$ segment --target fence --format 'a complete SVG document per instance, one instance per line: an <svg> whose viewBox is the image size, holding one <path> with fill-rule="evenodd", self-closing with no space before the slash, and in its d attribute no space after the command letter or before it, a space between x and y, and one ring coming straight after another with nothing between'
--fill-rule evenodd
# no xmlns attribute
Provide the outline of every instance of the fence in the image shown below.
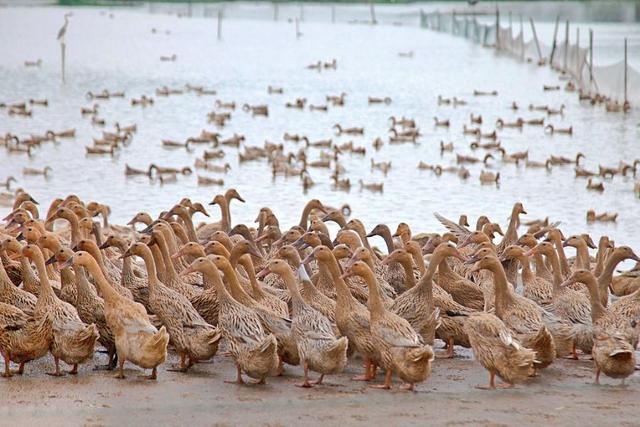
<svg viewBox="0 0 640 427"><path fill-rule="evenodd" d="M593 63L593 31L589 32L589 47L581 47L578 42L579 32L573 45L569 41L569 21L565 22L564 41L558 42L556 37L561 23L556 19L554 35L551 45L546 44L538 39L533 20L529 20L532 36L529 41L524 42L524 23L520 20L520 27L515 36L513 25L502 27L500 14L497 9L494 16L450 13L421 13L421 26L427 28L463 37L523 61L535 62L541 65L548 65L571 81L566 86L567 90L579 90L582 99L589 99L593 102L604 102L609 111L621 111L629 108L630 104L640 104L640 73L628 65L626 39L624 41L624 59L614 64L598 66Z"/></svg>

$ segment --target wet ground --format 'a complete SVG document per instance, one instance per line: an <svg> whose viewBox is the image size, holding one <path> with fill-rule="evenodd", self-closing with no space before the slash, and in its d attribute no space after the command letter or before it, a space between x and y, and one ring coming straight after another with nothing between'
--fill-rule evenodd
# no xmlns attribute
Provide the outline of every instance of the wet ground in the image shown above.
<svg viewBox="0 0 640 427"><path fill-rule="evenodd" d="M303 373L299 367L287 367L285 376L268 379L268 384L239 386L222 382L233 379L235 370L230 357L217 355L212 364L198 364L187 374L165 371L178 361L175 354L160 368L158 381L144 379L142 370L127 363L126 380L113 379L113 372L93 371L91 363L83 365L78 376L51 377L44 374L53 368L53 361L47 358L27 366L25 376L0 380L4 404L0 408L0 425L38 426L169 425L209 426L218 425L372 425L424 425L469 426L610 425L625 426L640 425L635 405L640 387L640 377L635 375L627 379L627 386L620 386L619 381L604 378L600 387L593 383L593 366L590 360L559 360L530 381L513 389L491 391L479 390L474 386L487 383L488 375L468 352L458 348L461 355L452 360L436 359L431 377L413 392L400 391L396 380L394 391L372 390L366 383L350 381L350 377L359 373L360 360L352 360L344 374L326 377L326 384L310 389L296 387ZM95 363L104 363L104 355L97 355Z"/></svg>

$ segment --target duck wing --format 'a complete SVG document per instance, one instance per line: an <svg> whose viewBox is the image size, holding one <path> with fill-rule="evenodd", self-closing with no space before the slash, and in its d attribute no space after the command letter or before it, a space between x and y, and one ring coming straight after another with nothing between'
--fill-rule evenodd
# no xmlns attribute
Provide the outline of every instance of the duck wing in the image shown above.
<svg viewBox="0 0 640 427"><path fill-rule="evenodd" d="M439 222L453 234L457 237L460 242L464 241L472 232L467 227L460 225L455 222L448 219L436 212L434 212L434 215Z"/></svg>

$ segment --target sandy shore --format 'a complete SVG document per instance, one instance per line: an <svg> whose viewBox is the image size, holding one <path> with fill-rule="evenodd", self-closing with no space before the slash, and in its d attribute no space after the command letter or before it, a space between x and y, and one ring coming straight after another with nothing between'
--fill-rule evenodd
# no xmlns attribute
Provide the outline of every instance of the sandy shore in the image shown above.
<svg viewBox="0 0 640 427"><path fill-rule="evenodd" d="M619 381L605 378L601 386L593 385L592 360L559 360L525 385L510 390L482 391L473 386L487 383L487 374L468 352L453 360L436 359L431 378L414 392L395 390L390 392L370 389L366 383L349 381L359 370L359 360L352 360L344 374L327 378L325 385L310 389L295 388L301 377L301 368L289 366L284 377L270 378L266 386L240 386L222 383L226 379L233 379L234 369L231 358L216 355L214 363L198 364L187 374L165 371L178 361L174 354L160 371L158 382L143 379L143 371L127 364L126 380L115 380L112 372L94 371L89 363L82 366L79 375L56 378L45 375L54 366L50 357L28 365L24 376L0 380L3 398L0 414L0 425L43 426L172 425L207 426L218 425L368 425L424 425L469 426L608 425L625 426L640 425L640 420L635 406L640 388L640 376L635 375L628 379L626 386L618 386ZM104 363L104 355L96 355L95 363Z"/></svg>

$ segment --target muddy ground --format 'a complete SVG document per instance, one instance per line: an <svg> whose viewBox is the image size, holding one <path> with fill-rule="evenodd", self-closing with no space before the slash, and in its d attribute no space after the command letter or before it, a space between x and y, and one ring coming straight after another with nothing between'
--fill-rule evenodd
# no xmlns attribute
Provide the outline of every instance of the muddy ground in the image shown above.
<svg viewBox="0 0 640 427"><path fill-rule="evenodd" d="M436 359L431 377L414 392L401 391L396 388L392 391L370 389L366 383L350 381L350 377L360 371L360 360L352 360L344 374L326 378L326 384L308 390L295 387L301 377L301 368L289 367L283 377L269 379L268 384L240 386L222 383L226 379L233 379L235 371L230 357L217 355L213 364L198 364L187 374L165 371L178 361L173 353L159 372L159 380L151 381L143 378L143 371L132 365L126 364L127 379L115 380L112 372L92 370L92 364L82 365L79 375L56 378L44 374L53 368L52 359L45 358L27 366L25 375L0 380L2 403L0 407L0 424L16 426L188 425L193 426L238 425L367 425L526 426L553 425L640 426L640 415L636 406L640 389L640 373L630 377L626 386L620 386L618 380L604 379L601 386L594 385L592 360L559 360L528 383L509 390L483 391L473 386L486 383L488 375L464 349L455 360ZM95 363L104 363L105 355L96 354Z"/></svg>

